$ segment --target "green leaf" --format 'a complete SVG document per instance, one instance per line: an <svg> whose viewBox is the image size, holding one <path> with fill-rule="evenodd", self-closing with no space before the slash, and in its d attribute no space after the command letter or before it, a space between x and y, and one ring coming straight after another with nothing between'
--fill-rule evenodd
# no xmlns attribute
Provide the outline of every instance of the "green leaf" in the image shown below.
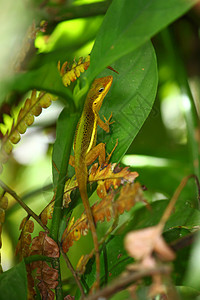
<svg viewBox="0 0 200 300"><path fill-rule="evenodd" d="M123 299L129 300L133 299L130 294L128 290L124 290L120 292L119 292L110 298L110 300L125 300Z"/></svg>
<svg viewBox="0 0 200 300"><path fill-rule="evenodd" d="M107 119L112 111L112 121L116 121L110 126L111 130L111 134L107 134L100 129L97 136L99 140L106 143L106 148L110 153L118 139L118 146L114 152L112 160L114 161L118 161L126 151L139 131L150 112L155 98L157 87L157 65L154 50L150 42L135 51L132 52L115 62L112 66L114 68L119 72L119 75L112 74L114 78L113 83L109 92L105 99L101 110L100 111L101 119L103 114ZM108 75L108 71L99 74L102 76Z"/></svg>
<svg viewBox="0 0 200 300"><path fill-rule="evenodd" d="M124 235L111 235L112 239L109 239L106 244L107 253L108 269L109 274L108 278L108 282L112 281L115 278L120 275L127 265L133 262L133 259L127 255L127 253L124 248Z"/></svg>
<svg viewBox="0 0 200 300"><path fill-rule="evenodd" d="M0 300L4 300L11 299L9 300L15 299L26 300L27 298L27 277L25 265L24 261L22 261L14 267L0 275Z"/></svg>
<svg viewBox="0 0 200 300"><path fill-rule="evenodd" d="M72 102L72 94L70 90L63 85L60 75L55 64L51 63L52 64L45 65L38 69L22 74L17 74L14 78L7 82L3 82L1 87L2 93L0 96L0 103L4 101L5 95L8 91L8 90L12 90L20 92L25 92L29 90L35 89L40 90L44 90L53 94L59 95L68 100Z"/></svg>
<svg viewBox="0 0 200 300"><path fill-rule="evenodd" d="M198 226L199 228L200 222L200 211L196 209L190 207L186 201L185 205L184 203L181 205L183 206L178 209L175 208L175 212L171 215L166 225L165 229L168 228L172 228L178 226L182 226L186 228L187 229L193 229Z"/></svg>
<svg viewBox="0 0 200 300"><path fill-rule="evenodd" d="M194 300L198 300L200 295L200 292L194 289L187 286L180 286L178 287L177 288L177 289L180 295L182 300L189 300L193 299Z"/></svg>
<svg viewBox="0 0 200 300"><path fill-rule="evenodd" d="M91 82L99 72L119 58L131 52L146 42L158 32L183 14L193 6L198 0L170 0L166 1L154 0L128 0L124 1L118 0L114 0L108 10L97 36L94 47L91 54L91 67L88 69L87 74Z"/></svg>
<svg viewBox="0 0 200 300"><path fill-rule="evenodd" d="M150 210L145 207L138 209L136 214L131 218L129 223L126 228L126 232L133 230L137 230L142 228L154 226L154 225L158 224L169 202L168 200L159 200L151 204L151 208ZM171 215L165 226L164 231L177 227L182 226L187 229L190 229L196 226L200 226L200 212L195 209L190 207L187 203L183 204L183 205L174 210Z"/></svg>
<svg viewBox="0 0 200 300"><path fill-rule="evenodd" d="M65 108L60 115L58 121L56 135L56 139L53 150L53 183L55 188L55 202L51 229L50 236L57 242L59 229L61 221L62 208L64 187L66 180L69 159L70 155L76 126L79 114L69 114L68 108Z"/></svg>
<svg viewBox="0 0 200 300"><path fill-rule="evenodd" d="M105 244L105 249L106 253L104 256L102 251L100 256L101 262L101 284L106 284L111 281L115 278L120 275L127 265L133 262L133 259L127 255L123 245L124 235L111 235L109 239ZM94 282L95 278L95 266L94 259L91 259L87 265L85 274L83 276L89 287L91 287Z"/></svg>
<svg viewBox="0 0 200 300"><path fill-rule="evenodd" d="M67 155L66 151L68 151L68 155L70 154L73 137L73 136L70 135L75 132L76 124L79 116L78 112L77 114L70 114L68 109L66 107L61 113L58 120L57 124L56 135L56 140L53 147L53 156L52 154L53 168L52 170L53 174L53 183L55 188L58 185L59 177L63 163L67 161ZM65 172L64 176L66 177L67 174Z"/></svg>

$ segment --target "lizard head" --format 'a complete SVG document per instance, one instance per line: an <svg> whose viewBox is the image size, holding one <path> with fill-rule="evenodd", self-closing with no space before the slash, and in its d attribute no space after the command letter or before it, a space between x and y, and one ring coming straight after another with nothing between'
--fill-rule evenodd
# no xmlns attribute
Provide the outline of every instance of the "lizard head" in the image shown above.
<svg viewBox="0 0 200 300"><path fill-rule="evenodd" d="M92 109L94 113L98 113L100 109L104 98L108 92L111 86L113 79L113 77L111 76L106 76L106 77L95 79L91 87L90 91L91 95L90 95L93 100L92 105Z"/></svg>

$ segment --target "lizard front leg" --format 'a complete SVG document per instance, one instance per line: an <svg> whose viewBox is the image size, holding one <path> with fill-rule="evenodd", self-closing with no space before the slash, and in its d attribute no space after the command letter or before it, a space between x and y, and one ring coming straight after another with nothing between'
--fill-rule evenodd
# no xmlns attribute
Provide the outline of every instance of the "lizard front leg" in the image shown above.
<svg viewBox="0 0 200 300"><path fill-rule="evenodd" d="M110 122L110 121L112 117L112 112L110 116L108 119L108 121L103 115L105 122L100 119L100 117L98 117L97 123L102 129L108 133L109 133L110 129L109 126L115 122L115 121Z"/></svg>

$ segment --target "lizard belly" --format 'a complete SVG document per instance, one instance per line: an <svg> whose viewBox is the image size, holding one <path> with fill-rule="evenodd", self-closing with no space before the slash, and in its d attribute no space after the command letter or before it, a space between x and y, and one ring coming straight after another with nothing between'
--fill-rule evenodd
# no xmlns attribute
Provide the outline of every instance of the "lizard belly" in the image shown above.
<svg viewBox="0 0 200 300"><path fill-rule="evenodd" d="M96 143L96 139L97 125L97 120L94 121L93 129L91 135L91 137L89 145L86 153L87 153L94 147Z"/></svg>

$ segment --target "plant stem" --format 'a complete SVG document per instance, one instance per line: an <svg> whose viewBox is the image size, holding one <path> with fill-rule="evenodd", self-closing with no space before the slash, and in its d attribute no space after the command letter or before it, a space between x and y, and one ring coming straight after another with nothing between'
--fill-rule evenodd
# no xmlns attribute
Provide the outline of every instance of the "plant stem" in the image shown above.
<svg viewBox="0 0 200 300"><path fill-rule="evenodd" d="M56 288L55 289L56 299L58 300L62 300L64 299L63 295L62 284L61 279L60 264L60 258L54 258L52 262L52 267L58 271L58 284Z"/></svg>
<svg viewBox="0 0 200 300"><path fill-rule="evenodd" d="M83 288L79 279L70 261L68 257L64 252L62 249L62 247L60 244L60 248L63 256L67 265L67 266L71 272L79 288L81 293L81 297L84 298L85 296L85 294Z"/></svg>
<svg viewBox="0 0 200 300"><path fill-rule="evenodd" d="M53 258L51 257L46 256L42 255L31 255L33 256L24 257L24 260L26 264L29 264L35 261L45 261L52 262Z"/></svg>
<svg viewBox="0 0 200 300"><path fill-rule="evenodd" d="M58 180L53 184L56 185L55 200L53 215L52 219L52 223L50 231L50 237L58 244L58 236L60 225L62 214L63 195L68 165L74 134L77 122L77 118L78 114L66 115L66 108L61 114L59 118L59 122L60 126L57 130L61 130L62 124L63 119L66 125L67 122L66 135L62 137L61 156L61 160L59 168ZM53 260L52 265L58 272L59 275L58 280L58 285L55 290L56 294L56 300L62 300L63 296L61 279L60 266L60 259L58 258ZM59 143L59 141L56 142Z"/></svg>
<svg viewBox="0 0 200 300"><path fill-rule="evenodd" d="M43 187L38 188L32 191L28 192L21 196L21 200L25 203L29 202L27 201L32 199L29 199L43 193L45 191L47 191L53 188L53 187L52 183L49 183L49 184ZM6 213L7 217L8 216L10 215L18 210L18 206L16 202L10 209L9 207L9 209Z"/></svg>
<svg viewBox="0 0 200 300"><path fill-rule="evenodd" d="M61 165L59 171L58 179L56 185L55 199L54 210L52 220L52 225L50 230L50 234L51 238L55 240L57 243L58 239L58 235L61 218L63 199L64 188L66 180L66 176L68 167L68 163L71 151L71 146L73 141L74 135L75 130L77 122L77 118L76 120L77 115L73 114L75 115L69 117L69 119L66 137L62 136L67 140L64 144L64 149L62 149L62 158Z"/></svg>
<svg viewBox="0 0 200 300"><path fill-rule="evenodd" d="M35 219L41 226L46 232L49 232L48 228L44 225L39 217L26 205L16 193L3 182L0 179L0 186L16 200L24 209L28 214L29 215Z"/></svg>
<svg viewBox="0 0 200 300"><path fill-rule="evenodd" d="M197 176L195 175L189 175L185 177L184 177L174 193L163 215L159 223L159 224L161 231L162 231L173 210L176 202L178 199L183 189L186 185L189 179L193 178L197 179L197 183L198 182L198 178L194 178ZM199 200L199 193L198 195L198 202ZM198 188L199 191L199 186L197 186Z"/></svg>
<svg viewBox="0 0 200 300"><path fill-rule="evenodd" d="M60 22L74 19L79 18L94 17L92 16L104 15L112 1L113 0L108 0L106 1L102 1L94 3L81 5L71 6L65 5L59 5L52 7L47 12L46 8L45 11L41 9L40 19L45 19L47 20L49 25L55 25ZM48 17L47 15L48 12Z"/></svg>
<svg viewBox="0 0 200 300"><path fill-rule="evenodd" d="M147 269L147 268L142 270L129 272L125 272L109 285L103 289L88 297L85 299L89 300L108 299L113 295L122 290L123 290L135 281L139 281L138 280L143 278L149 276L164 274L168 274L171 272L171 268L168 266L160 266L151 269Z"/></svg>

